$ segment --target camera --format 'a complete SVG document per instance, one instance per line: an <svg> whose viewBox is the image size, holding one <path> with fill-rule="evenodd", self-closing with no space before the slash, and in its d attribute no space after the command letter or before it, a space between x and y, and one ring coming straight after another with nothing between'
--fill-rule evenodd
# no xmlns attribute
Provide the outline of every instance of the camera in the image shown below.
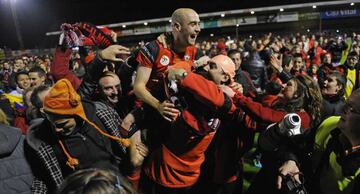
<svg viewBox="0 0 360 194"><path fill-rule="evenodd" d="M300 135L302 133L301 128L301 120L300 116L295 113L292 113L285 115L284 119L279 123L277 128L276 128L280 134L284 135L289 137L290 136ZM271 127L270 125L269 127Z"/></svg>
<svg viewBox="0 0 360 194"><path fill-rule="evenodd" d="M290 175L285 175L287 176L283 176L282 186L282 190L284 194L308 194L307 190L306 189L303 184L296 181L294 177Z"/></svg>
<svg viewBox="0 0 360 194"><path fill-rule="evenodd" d="M265 151L277 151L280 146L291 140L292 139L288 137L293 137L299 135L303 133L303 131L301 128L301 119L299 115L295 113L292 113L285 115L283 119L280 122L276 123L270 124L267 128L259 137L259 147Z"/></svg>

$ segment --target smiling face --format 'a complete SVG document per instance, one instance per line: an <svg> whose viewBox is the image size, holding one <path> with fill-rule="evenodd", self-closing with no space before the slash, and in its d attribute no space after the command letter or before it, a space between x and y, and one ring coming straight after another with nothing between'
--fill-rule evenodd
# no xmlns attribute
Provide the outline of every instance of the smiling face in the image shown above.
<svg viewBox="0 0 360 194"><path fill-rule="evenodd" d="M22 89L26 89L30 87L30 80L28 75L26 74L21 74L17 76L17 81L16 79L18 87Z"/></svg>
<svg viewBox="0 0 360 194"><path fill-rule="evenodd" d="M238 70L240 68L242 61L240 52L235 52L237 53L234 53L228 56L233 60L233 61L235 64L235 70Z"/></svg>
<svg viewBox="0 0 360 194"><path fill-rule="evenodd" d="M184 51L186 47L191 45L195 45L196 41L196 39L201 29L200 28L200 22L199 15L193 10L192 9L180 8L173 13L172 20L173 32L175 44L176 49L180 51Z"/></svg>
<svg viewBox="0 0 360 194"><path fill-rule="evenodd" d="M114 104L118 103L119 99L119 96L121 93L120 79L115 75L111 76L102 77L99 81L99 84L101 87L103 93L106 97L106 100L112 104Z"/></svg>
<svg viewBox="0 0 360 194"><path fill-rule="evenodd" d="M45 84L45 77L41 77L40 78L39 73L35 72L29 72L29 75L31 86L39 86L43 84Z"/></svg>

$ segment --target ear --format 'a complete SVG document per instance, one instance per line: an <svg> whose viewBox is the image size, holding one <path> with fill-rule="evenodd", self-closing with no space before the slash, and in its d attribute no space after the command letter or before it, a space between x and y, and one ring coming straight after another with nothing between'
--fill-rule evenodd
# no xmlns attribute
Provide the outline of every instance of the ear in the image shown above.
<svg viewBox="0 0 360 194"><path fill-rule="evenodd" d="M341 85L337 85L337 88L336 92L337 92L341 90L342 90L343 86L340 84Z"/></svg>
<svg viewBox="0 0 360 194"><path fill-rule="evenodd" d="M228 74L225 74L222 76L222 80L221 78L222 83L224 83L229 82L227 81L231 78L230 77Z"/></svg>
<svg viewBox="0 0 360 194"><path fill-rule="evenodd" d="M182 30L181 29L181 25L179 24L181 23L175 22L173 26L173 28L177 30L178 31Z"/></svg>

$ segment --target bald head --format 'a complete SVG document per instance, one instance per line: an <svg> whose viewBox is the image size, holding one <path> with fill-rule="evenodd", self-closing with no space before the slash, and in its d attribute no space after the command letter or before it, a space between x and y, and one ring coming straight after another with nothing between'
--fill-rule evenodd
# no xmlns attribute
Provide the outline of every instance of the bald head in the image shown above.
<svg viewBox="0 0 360 194"><path fill-rule="evenodd" d="M193 9L187 8L178 8L180 9L175 10L173 14L172 15L172 33L174 40L174 48L179 52L183 52L185 51L187 46L194 45L197 37L201 29L200 28L200 20L199 16Z"/></svg>
<svg viewBox="0 0 360 194"><path fill-rule="evenodd" d="M172 22L172 26L173 25L176 23L180 23L182 25L184 21L188 19L188 17L196 15L198 15L193 9L189 8L178 8L180 9L176 9L173 13L171 18Z"/></svg>

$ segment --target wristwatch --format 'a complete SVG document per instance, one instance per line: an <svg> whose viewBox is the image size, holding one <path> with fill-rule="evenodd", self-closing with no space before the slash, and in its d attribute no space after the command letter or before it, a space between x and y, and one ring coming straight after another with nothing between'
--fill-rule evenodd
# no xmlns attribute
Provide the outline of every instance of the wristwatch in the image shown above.
<svg viewBox="0 0 360 194"><path fill-rule="evenodd" d="M176 76L176 80L178 81L182 81L188 74L185 70L181 75Z"/></svg>

